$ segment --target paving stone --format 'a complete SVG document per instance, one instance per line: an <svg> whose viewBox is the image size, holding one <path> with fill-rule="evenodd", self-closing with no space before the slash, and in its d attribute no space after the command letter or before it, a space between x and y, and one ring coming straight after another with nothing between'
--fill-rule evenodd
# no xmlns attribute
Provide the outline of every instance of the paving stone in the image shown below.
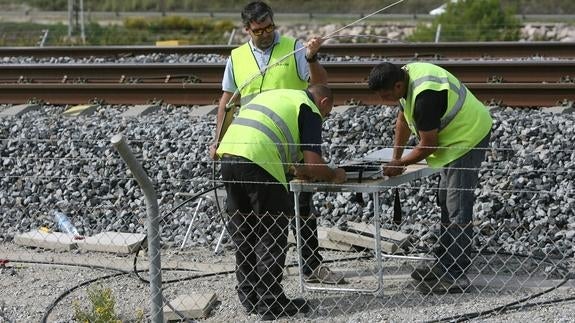
<svg viewBox="0 0 575 323"><path fill-rule="evenodd" d="M174 299L169 301L173 308L188 318L188 319L203 318L207 317L217 300L216 294L212 292L205 293L196 293L185 295L179 295ZM166 305L163 308L165 322L172 321L181 321L182 319L176 312Z"/></svg>
<svg viewBox="0 0 575 323"><path fill-rule="evenodd" d="M96 251L127 254L133 253L137 248L145 239L147 235L134 233L112 232L110 231L97 234L91 237L87 237L83 240L78 242L78 248L84 250Z"/></svg>
<svg viewBox="0 0 575 323"><path fill-rule="evenodd" d="M19 245L33 247L37 247L62 251L63 250L68 250L75 249L78 242L83 240L76 240L74 235L58 232L46 232L38 230L33 230L28 232L17 235L14 238L14 242Z"/></svg>

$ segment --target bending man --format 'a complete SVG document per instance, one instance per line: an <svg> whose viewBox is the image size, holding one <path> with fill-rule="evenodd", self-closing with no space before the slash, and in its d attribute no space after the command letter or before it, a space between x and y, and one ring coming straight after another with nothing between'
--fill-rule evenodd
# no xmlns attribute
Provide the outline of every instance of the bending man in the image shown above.
<svg viewBox="0 0 575 323"><path fill-rule="evenodd" d="M369 88L374 91L385 101L400 101L400 110L396 119L393 159L383 168L386 176L395 176L401 174L405 167L425 159L430 167L442 167L438 193L438 203L441 209L441 233L439 241L439 248L435 249L437 261L433 266L418 266L411 275L418 283L417 288L424 293L434 293L463 292L471 284L465 274L471 263L472 235L472 216L475 199L474 191L478 184L479 168L485 157L485 149L488 145L492 124L492 120L488 110L458 79L441 67L427 63L411 63L402 67L391 63L382 63L373 68L369 76ZM419 140L416 147L407 155L403 155L404 147L412 132Z"/></svg>
<svg viewBox="0 0 575 323"><path fill-rule="evenodd" d="M241 14L243 26L251 38L248 42L233 50L227 62L222 83L223 93L219 103L216 132L216 141L222 137L232 119L233 111L226 112L226 106L233 96L234 92L239 89L239 94L235 98L235 103L239 102L243 106L259 93L274 89L293 89L302 90L307 88L308 84L327 84L327 73L316 57L323 41L319 38L312 38L305 45L293 38L282 36L276 31L272 10L264 1L253 1L245 6ZM343 274L331 271L328 267L322 265L323 258L319 252L319 246L317 230L317 222L312 201L312 192L302 192L300 196L300 213L302 217L301 235L303 242L301 253L304 261L303 272L307 282L314 282L334 284L345 283ZM278 64L270 68L262 75L255 77L267 66L273 64L283 58L286 58ZM211 157L215 158L216 142L211 149ZM295 223L291 224L295 236ZM294 50L299 50L290 56Z"/></svg>
<svg viewBox="0 0 575 323"><path fill-rule="evenodd" d="M287 186L286 171L295 168L298 177L341 183L346 180L345 170L329 168L321 156L321 121L332 109L333 99L330 89L322 85L315 85L306 90L272 90L264 92L242 107L221 141L217 153L222 163L222 175L227 193L226 211L232 216L227 226L236 247L236 268L237 290L240 301L248 313L260 313L264 321L306 312L310 309L304 299L288 299L285 295L281 284L286 257L289 216L293 214L293 200ZM302 159L305 164L297 164Z"/></svg>

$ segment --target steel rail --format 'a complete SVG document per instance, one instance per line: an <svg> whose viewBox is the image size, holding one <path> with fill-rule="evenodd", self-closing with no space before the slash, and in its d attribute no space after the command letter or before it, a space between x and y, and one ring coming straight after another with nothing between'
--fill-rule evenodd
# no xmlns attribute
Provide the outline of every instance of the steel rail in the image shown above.
<svg viewBox="0 0 575 323"><path fill-rule="evenodd" d="M172 84L168 83L128 84L110 83L106 84L0 84L0 103L7 104L18 104L30 102L31 99L40 100L52 104L84 104L94 101L104 102L110 104L144 104L154 101L160 101L175 105L203 105L216 104L221 95L221 85L216 83L196 84ZM467 87L482 101L488 103L499 103L507 106L546 107L575 102L575 83L466 83ZM384 102L371 91L365 83L334 83L330 85L334 92L334 104L339 105L359 103L370 105L376 105L384 103L396 105L396 102Z"/></svg>
<svg viewBox="0 0 575 323"><path fill-rule="evenodd" d="M0 83L162 83L220 83L223 75L225 64L221 63L208 64L204 63L174 64L163 63L159 64L8 64L0 65ZM532 83L537 82L572 82L575 77L575 60L515 61L475 61L430 61L446 68L464 82ZM322 63L328 72L330 83L343 83L364 82L373 66L381 61L376 60L368 62L348 62L338 63L328 62ZM401 64L405 61L394 61Z"/></svg>
<svg viewBox="0 0 575 323"><path fill-rule="evenodd" d="M430 59L452 59L527 58L537 57L550 58L575 58L575 42L552 42L532 41L530 42L454 42L432 43L358 43L325 44L321 49L320 53L325 55L415 59L419 58ZM213 54L227 56L238 45L190 45L186 46L87 46L61 47L0 47L0 57L11 57L25 56L34 57L72 57L76 58L97 57L104 57L117 58L151 54L177 54L181 55L194 54Z"/></svg>

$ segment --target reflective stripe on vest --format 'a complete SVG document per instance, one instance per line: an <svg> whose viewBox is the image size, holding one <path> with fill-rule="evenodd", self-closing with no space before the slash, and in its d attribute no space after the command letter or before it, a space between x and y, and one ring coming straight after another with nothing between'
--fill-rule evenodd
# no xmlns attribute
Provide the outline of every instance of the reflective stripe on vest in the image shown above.
<svg viewBox="0 0 575 323"><path fill-rule="evenodd" d="M455 83L450 82L448 77L425 76L411 82L412 89L416 88L423 83L428 81L438 83L440 84L449 83L450 89L458 94L458 98L453 107L446 115L441 118L439 130L440 131L444 128L454 119L457 114L462 108L466 99L467 93L467 89L461 82L459 88Z"/></svg>
<svg viewBox="0 0 575 323"><path fill-rule="evenodd" d="M270 118L275 123L282 133L288 146L289 156L289 160L293 163L298 162L297 158L297 154L298 150L296 146L295 141L290 131L288 126L282 118L276 113L271 109L265 106L257 104L250 104L242 108L246 109L260 112ZM280 153L282 156L282 160L285 164L288 160L286 157L285 150L281 148ZM278 140L272 140L279 148L278 144L282 141ZM275 134L272 135L276 138L278 137ZM268 133L268 137L272 138ZM266 126L266 129L270 130Z"/></svg>
<svg viewBox="0 0 575 323"><path fill-rule="evenodd" d="M275 144L280 156L281 161L284 166L284 169L287 169L287 159L285 150L280 140L280 138L267 127L261 123L257 121L251 119L247 119L239 117L234 119L233 124L245 126L253 128L258 130L265 134Z"/></svg>
<svg viewBox="0 0 575 323"><path fill-rule="evenodd" d="M258 95L260 93L254 93L252 94L246 95L241 97L240 99L240 103L242 106L246 104L251 101L254 97Z"/></svg>

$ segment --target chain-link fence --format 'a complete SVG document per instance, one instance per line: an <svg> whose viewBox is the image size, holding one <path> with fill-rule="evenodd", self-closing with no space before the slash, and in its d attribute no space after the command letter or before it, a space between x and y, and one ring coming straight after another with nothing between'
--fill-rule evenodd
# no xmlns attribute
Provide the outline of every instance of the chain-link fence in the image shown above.
<svg viewBox="0 0 575 323"><path fill-rule="evenodd" d="M472 222L455 229L441 220L439 174L433 174L393 187L376 187L370 192L320 190L297 201L301 209L298 233L291 192L273 206L279 209L289 206L291 211L266 213L230 212L226 207L229 196L221 185L244 183L220 179L221 162L213 165L206 154L213 130L213 117L189 117L188 108L162 107L161 113L131 120L118 117L126 107L105 107L88 117L61 118L62 107L47 107L20 117L1 119L2 180L0 186L1 229L0 260L0 284L5 292L0 299L0 317L5 321L97 321L148 321L154 317L150 280L161 278L162 317L177 320L181 315L210 322L251 321L289 317L290 321L339 321L344 322L466 320L476 317L493 321L506 320L569 321L573 315L574 286L573 281L575 223L573 185L575 153L570 142L575 139L573 115L511 110L496 111L491 143L479 171L479 186L471 191L476 198ZM392 119L380 107L358 108L335 114L326 122L324 152L334 164L392 145ZM159 236L149 237L147 202L135 178L109 140L115 133L122 133L157 191ZM149 239L160 239L161 274L150 275ZM55 219L58 212L65 215L78 232L65 235ZM302 258L297 253L298 236Z"/></svg>

